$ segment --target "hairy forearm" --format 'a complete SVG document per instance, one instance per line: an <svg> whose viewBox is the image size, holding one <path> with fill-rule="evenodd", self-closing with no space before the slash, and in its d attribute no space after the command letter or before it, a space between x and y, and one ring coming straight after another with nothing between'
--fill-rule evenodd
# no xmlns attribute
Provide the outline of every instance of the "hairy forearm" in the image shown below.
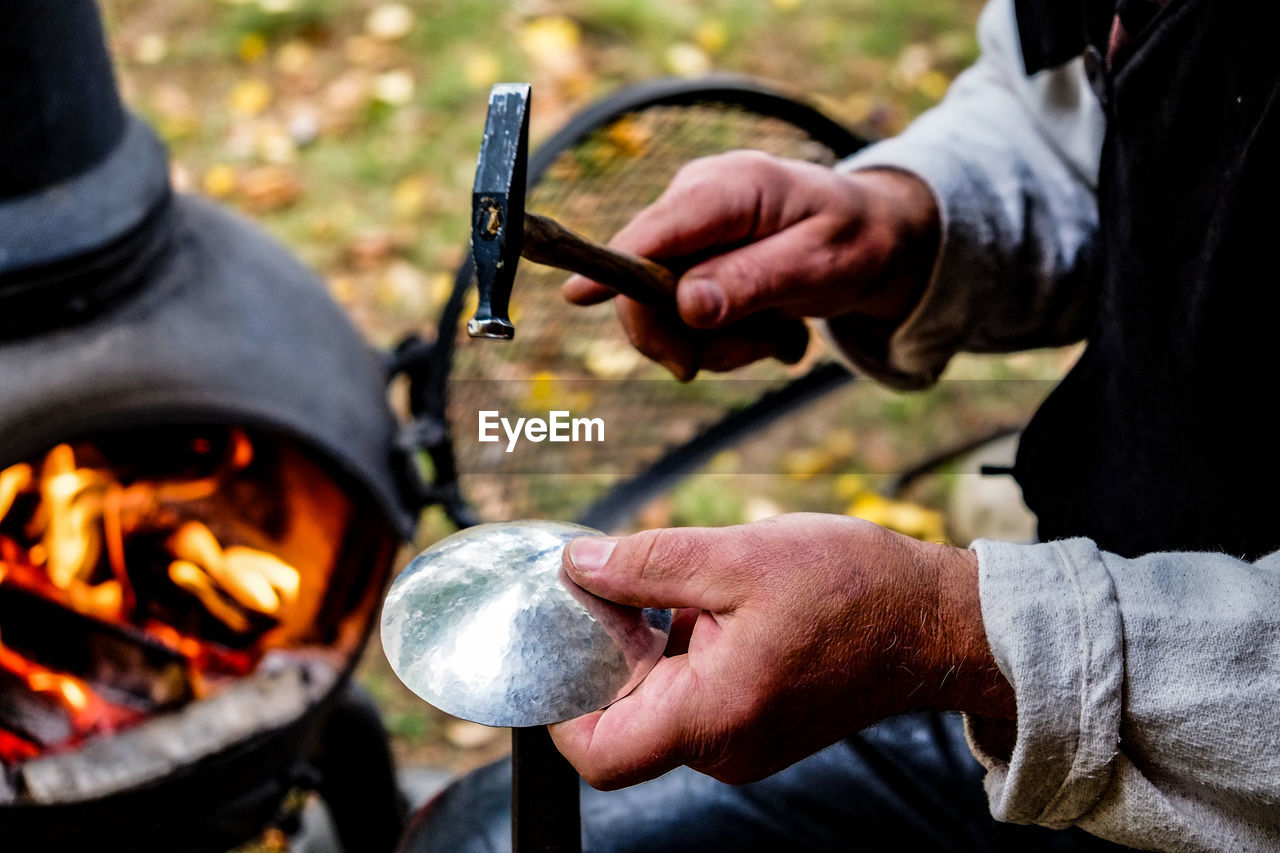
<svg viewBox="0 0 1280 853"><path fill-rule="evenodd" d="M977 554L970 550L945 546L938 556L937 652L933 675L936 680L936 706L995 719L1012 720L1016 715L1014 692L1012 686L1000 670L992 653L983 622L979 595Z"/></svg>
<svg viewBox="0 0 1280 853"><path fill-rule="evenodd" d="M1014 720L1016 715L1013 689L997 665L988 642L981 611L977 554L970 550L951 546L903 540L896 566L886 573L903 592L890 618L894 626L886 652L885 668L896 672L893 689L901 694L902 711L931 709L959 711L997 720Z"/></svg>

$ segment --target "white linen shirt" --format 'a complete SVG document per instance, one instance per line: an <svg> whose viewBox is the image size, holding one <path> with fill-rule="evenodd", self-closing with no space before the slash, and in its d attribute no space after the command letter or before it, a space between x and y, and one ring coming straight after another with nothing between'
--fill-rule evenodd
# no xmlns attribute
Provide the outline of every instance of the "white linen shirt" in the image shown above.
<svg viewBox="0 0 1280 853"><path fill-rule="evenodd" d="M1159 553L1125 560L1078 539L1031 545L976 541L982 613L992 652L1017 695L1017 725L1003 737L990 721L968 719L971 746L984 767L991 810L996 819L1058 827L1075 826L1130 846L1164 850L1280 850L1280 551L1250 564L1218 553ZM857 370L904 390L930 385L957 351L1004 351L1063 343L1082 337L1090 318L1097 215L1095 190L1105 122L1079 60L1028 78L1023 72L1011 0L991 0L978 23L982 58L954 82L944 101L897 137L871 146L840 165L842 169L892 168L915 174L931 188L940 207L943 241L935 272L918 307L885 341L850 317L825 322L826 335Z"/></svg>

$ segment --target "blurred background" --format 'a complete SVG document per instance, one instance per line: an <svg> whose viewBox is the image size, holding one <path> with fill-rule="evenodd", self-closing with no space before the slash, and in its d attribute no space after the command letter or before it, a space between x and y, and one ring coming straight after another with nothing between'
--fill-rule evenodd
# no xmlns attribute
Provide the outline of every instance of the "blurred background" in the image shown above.
<svg viewBox="0 0 1280 853"><path fill-rule="evenodd" d="M374 344L389 348L408 333L433 327L466 252L471 186L491 83L508 80L530 81L535 93L531 132L534 146L582 106L627 84L656 78L728 71L771 79L871 140L891 135L942 97L951 79L977 56L973 28L982 0L530 0L501 4L453 0L388 3L365 0L101 0L126 102L152 124L170 147L174 182L181 191L208 195L256 220L323 276L329 290ZM960 516L980 502L955 498L975 463L946 463L937 475L886 488L885 482L946 447L999 427L1021 425L1072 357L1071 350L1001 358L961 357L934 391L906 397L859 383L748 445L717 457L708 470L647 507L637 524L730 524L792 510L847 511L924 538L966 542L988 522ZM504 754L509 744L503 733L444 717L407 693L391 675L375 641L366 654L359 678L381 706L401 763L458 772ZM416 545L423 546L451 530L441 514L427 512ZM1026 531L1026 519L1014 514L1012 535Z"/></svg>

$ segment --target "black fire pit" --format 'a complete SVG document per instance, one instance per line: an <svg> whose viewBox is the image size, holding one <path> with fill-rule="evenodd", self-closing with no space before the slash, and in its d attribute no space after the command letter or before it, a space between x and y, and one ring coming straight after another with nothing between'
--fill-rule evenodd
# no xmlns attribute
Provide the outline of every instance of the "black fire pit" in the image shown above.
<svg viewBox="0 0 1280 853"><path fill-rule="evenodd" d="M0 848L216 851L246 841L287 810L290 791L319 791L349 851L389 851L399 830L402 808L378 714L348 684L399 542L410 533L421 505L385 394L390 361L367 346L317 278L246 222L208 203L171 193L165 151L149 129L120 105L95 5L89 0L65 0L53 15L40 0L0 3L0 373L0 757ZM69 530L79 535L73 559L55 553ZM108 716L77 717L77 709L97 701ZM237 559L258 574L250 582L231 575ZM278 577L287 562L298 578Z"/></svg>

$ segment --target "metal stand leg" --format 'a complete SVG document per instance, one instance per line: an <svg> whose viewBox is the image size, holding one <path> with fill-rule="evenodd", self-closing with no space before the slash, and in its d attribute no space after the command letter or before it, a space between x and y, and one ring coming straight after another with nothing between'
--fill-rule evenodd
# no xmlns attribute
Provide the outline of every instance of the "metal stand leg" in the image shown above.
<svg viewBox="0 0 1280 853"><path fill-rule="evenodd" d="M387 853L395 848L406 818L407 804L398 787L387 735L377 708L363 690L352 683L337 699L325 727L318 753L312 760L321 777L317 789L328 807L344 849L351 852Z"/></svg>
<svg viewBox="0 0 1280 853"><path fill-rule="evenodd" d="M579 777L573 768L556 749L545 726L512 729L512 840L514 853L581 853L581 833L579 803Z"/></svg>

